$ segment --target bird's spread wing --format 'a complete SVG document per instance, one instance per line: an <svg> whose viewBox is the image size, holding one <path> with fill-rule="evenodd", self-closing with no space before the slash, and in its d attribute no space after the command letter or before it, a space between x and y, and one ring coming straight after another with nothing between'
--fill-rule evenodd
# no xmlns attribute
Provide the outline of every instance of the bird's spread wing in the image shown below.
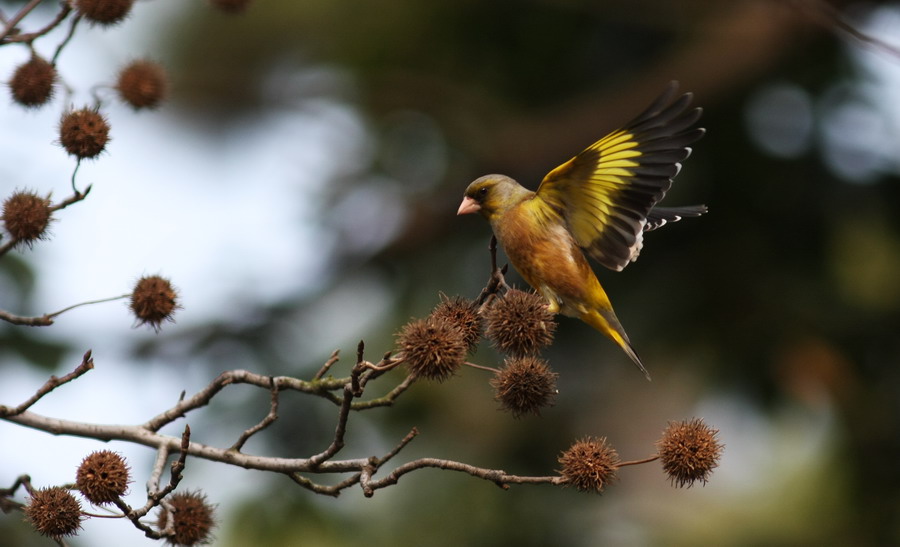
<svg viewBox="0 0 900 547"><path fill-rule="evenodd" d="M643 231L648 232L663 226L668 223L672 222L676 222L684 218L701 216L707 212L708 208L704 205L697 205L693 206L673 207L655 207L649 212L646 224Z"/></svg>
<svg viewBox="0 0 900 547"><path fill-rule="evenodd" d="M704 129L693 127L703 112L700 108L688 108L693 98L689 92L672 101L677 94L678 84L673 81L661 96L645 111L622 128L611 133L545 176L534 198L542 200L562 214L576 242L595 260L613 270L621 270L638 255L642 242L642 234L648 224L651 229L673 220L675 216L691 216L687 213L648 218L653 207L668 191L684 160L690 155L689 145L704 135Z"/></svg>

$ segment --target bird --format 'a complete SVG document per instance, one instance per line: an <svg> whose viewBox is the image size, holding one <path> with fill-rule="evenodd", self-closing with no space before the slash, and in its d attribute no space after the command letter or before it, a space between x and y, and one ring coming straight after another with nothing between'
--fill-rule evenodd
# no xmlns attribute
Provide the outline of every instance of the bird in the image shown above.
<svg viewBox="0 0 900 547"><path fill-rule="evenodd" d="M545 299L549 312L578 318L608 337L623 350L649 381L650 376L615 313L609 298L584 254L607 268L618 272L637 259L643 245L643 234L686 217L697 217L707 212L707 206L657 207L693 150L689 146L705 135L705 129L696 126L702 114L702 108L692 107L693 93L678 94L678 83L673 81L642 113L548 173L534 192L510 177L498 174L485 175L470 182L456 215L479 213L488 220L509 261L523 279Z"/></svg>

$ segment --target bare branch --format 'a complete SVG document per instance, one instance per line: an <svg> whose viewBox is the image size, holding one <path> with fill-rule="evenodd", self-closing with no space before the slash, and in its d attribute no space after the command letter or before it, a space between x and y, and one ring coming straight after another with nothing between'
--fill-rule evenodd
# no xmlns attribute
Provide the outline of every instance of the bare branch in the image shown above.
<svg viewBox="0 0 900 547"><path fill-rule="evenodd" d="M838 36L846 36L862 45L881 51L896 58L900 58L900 48L887 42L862 31L846 20L837 8L823 0L791 0L794 7L805 15L811 20Z"/></svg>
<svg viewBox="0 0 900 547"><path fill-rule="evenodd" d="M377 465L379 467L394 457L419 434L418 429L414 427L397 445L397 446L384 456L376 461Z"/></svg>
<svg viewBox="0 0 900 547"><path fill-rule="evenodd" d="M53 324L56 317L75 308L118 300L130 297L130 293L122 295L83 302L72 305L52 313L47 313L41 316L35 316L33 317L16 315L0 309L0 319L16 325L27 326L49 326ZM1 255L4 249L0 249Z"/></svg>
<svg viewBox="0 0 900 547"><path fill-rule="evenodd" d="M0 33L0 42L6 41L6 38L13 33L16 27L21 20L35 9L39 5L42 0L30 0L27 4L20 9L15 15L6 22L6 25L2 33Z"/></svg>
<svg viewBox="0 0 900 547"><path fill-rule="evenodd" d="M29 475L23 474L16 478L12 486L8 488L0 488L0 509L5 514L15 510L21 510L25 505L10 499L21 485L30 495L33 491L31 484L31 479Z"/></svg>
<svg viewBox="0 0 900 547"><path fill-rule="evenodd" d="M270 408L268 413L261 422L246 430L242 434L230 449L235 451L240 452L243 446L251 436L266 428L277 420L278 416L279 392L273 381L271 389Z"/></svg>
<svg viewBox="0 0 900 547"><path fill-rule="evenodd" d="M142 516L155 506L166 496L174 490L183 478L183 473L190 444L190 427L186 425L181 438L178 458L172 464L170 470L170 480L168 485L162 489L148 494L148 503L143 510L139 511L143 513Z"/></svg>
<svg viewBox="0 0 900 547"><path fill-rule="evenodd" d="M476 306L483 307L489 300L493 296L499 292L501 288L508 290L510 288L505 279L505 274L508 270L508 263L498 269L497 262L497 255L498 243L496 237L492 235L488 248L490 253L491 267L491 275L488 282L475 301Z"/></svg>
<svg viewBox="0 0 900 547"><path fill-rule="evenodd" d="M56 63L60 54L61 54L62 50L68 43L74 35L76 28L82 17L82 15L78 13L71 21L70 27L68 32L66 36L63 40L58 46L52 58L52 62ZM73 175L73 189L74 187L74 173Z"/></svg>
<svg viewBox="0 0 900 547"><path fill-rule="evenodd" d="M317 380L322 378L334 364L338 362L339 358L339 354L340 350L336 348L332 353L330 357L314 376L312 380Z"/></svg>
<svg viewBox="0 0 900 547"><path fill-rule="evenodd" d="M169 525L165 530L158 530L144 523L140 519L147 515L151 510L161 504L163 499L175 489L182 479L187 455L187 448L190 443L190 427L186 426L182 436L179 452L179 457L171 464L170 479L169 484L161 490L158 489L158 481L168 455L168 450L160 450L154 468L148 488L147 502L144 506L136 510L132 508L121 498L114 500L115 505L122 511L123 515L131 521L135 527L144 532L145 536L152 539L161 539L171 535L173 531Z"/></svg>
<svg viewBox="0 0 900 547"><path fill-rule="evenodd" d="M82 193L74 189L74 177L80 164L76 164L75 172L73 172L73 195L66 199L50 207L50 211L55 212L63 209L77 202L84 200L88 195L92 189L92 185L88 185Z"/></svg>
<svg viewBox="0 0 900 547"><path fill-rule="evenodd" d="M633 465L638 465L648 463L655 461L659 459L659 455L654 455L643 459L621 462L618 465L618 467L621 467Z"/></svg>
<svg viewBox="0 0 900 547"><path fill-rule="evenodd" d="M73 9L67 0L60 3L60 10L54 18L46 25L37 31L21 34L12 34L15 24L7 24L6 29L3 33L0 33L0 46L6 43L21 42L30 43L39 37L47 34L58 26L69 14Z"/></svg>
<svg viewBox="0 0 900 547"><path fill-rule="evenodd" d="M12 408L0 405L0 417L10 417L18 415L24 412L44 396L56 388L81 376L93 368L94 364L91 355L91 349L84 354L81 364L78 365L74 371L60 378L52 375L31 397L21 404L16 407Z"/></svg>
<svg viewBox="0 0 900 547"><path fill-rule="evenodd" d="M360 477L360 473L355 474L341 482L334 485L326 485L318 484L297 472L287 474L295 483L304 488L318 494L327 495L334 497L338 497L342 490L359 482Z"/></svg>
<svg viewBox="0 0 900 547"><path fill-rule="evenodd" d="M362 389L359 382L359 377L365 369L363 355L364 343L360 342L358 348L358 361L352 370L350 380L344 387L343 398L339 413L337 424L332 442L326 450L311 457L310 462L313 468L318 467L319 464L331 458L344 447L344 437L353 399L357 395L362 395Z"/></svg>
<svg viewBox="0 0 900 547"><path fill-rule="evenodd" d="M562 484L565 480L559 476L540 476L536 477L511 475L501 470L480 468L464 463L448 460L433 458L420 458L397 467L387 476L378 480L368 480L365 476L361 483L365 497L370 497L374 495L374 491L397 483L402 476L410 472L424 468L433 468L463 472L472 476L493 482L503 489L508 489L510 484Z"/></svg>
<svg viewBox="0 0 900 547"><path fill-rule="evenodd" d="M418 379L412 375L408 375L404 380L384 396L363 401L356 401L351 404L351 409L359 411L377 407L390 406L394 403L399 396L403 393Z"/></svg>
<svg viewBox="0 0 900 547"><path fill-rule="evenodd" d="M249 384L268 389L275 388L279 390L292 390L321 396L339 404L341 399L329 392L341 389L348 379L321 379L311 382L285 376L272 377L253 373L245 370L230 370L222 373L206 387L191 397L182 399L173 407L148 421L144 427L150 431L155 431L183 416L188 412L207 405L214 396L225 387L232 384Z"/></svg>
<svg viewBox="0 0 900 547"><path fill-rule="evenodd" d="M147 483L146 488L148 496L156 495L159 491L161 478L170 453L168 444L158 447L157 456L152 471Z"/></svg>
<svg viewBox="0 0 900 547"><path fill-rule="evenodd" d="M48 326L53 324L53 321L49 315L45 315L36 317L21 316L8 312L4 310L0 310L0 320L2 320L15 325L26 326ZM16 241L12 241L0 247L0 256L15 245Z"/></svg>

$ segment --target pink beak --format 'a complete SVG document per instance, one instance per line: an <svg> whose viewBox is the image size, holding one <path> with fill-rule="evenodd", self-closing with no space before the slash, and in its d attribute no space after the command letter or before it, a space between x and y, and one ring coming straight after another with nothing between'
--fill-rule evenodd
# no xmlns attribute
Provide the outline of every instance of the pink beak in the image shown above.
<svg viewBox="0 0 900 547"><path fill-rule="evenodd" d="M457 212L457 215L468 214L477 212L482 208L473 198L466 196L462 201Z"/></svg>

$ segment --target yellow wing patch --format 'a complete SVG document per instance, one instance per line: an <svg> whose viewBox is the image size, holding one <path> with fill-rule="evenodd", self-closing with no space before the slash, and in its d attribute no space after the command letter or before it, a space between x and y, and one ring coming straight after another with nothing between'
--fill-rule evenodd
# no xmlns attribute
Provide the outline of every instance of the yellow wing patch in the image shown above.
<svg viewBox="0 0 900 547"><path fill-rule="evenodd" d="M611 269L620 270L637 257L642 244L642 236L649 212L665 194L681 167L680 162L689 156L690 150L687 145L703 136L703 129L692 127L700 115L700 108L688 109L691 97L688 93L672 103L676 87L671 87L643 113L623 128L612 132L546 175L535 196L563 216L576 242L594 259Z"/></svg>

